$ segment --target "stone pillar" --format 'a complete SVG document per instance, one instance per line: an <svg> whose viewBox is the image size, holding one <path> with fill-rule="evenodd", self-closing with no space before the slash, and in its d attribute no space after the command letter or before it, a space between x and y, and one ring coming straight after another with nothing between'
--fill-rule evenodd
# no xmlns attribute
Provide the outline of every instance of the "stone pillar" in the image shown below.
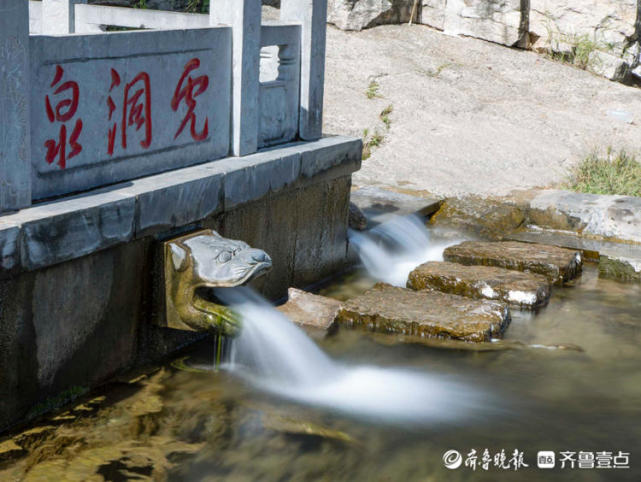
<svg viewBox="0 0 641 482"><path fill-rule="evenodd" d="M302 139L310 141L319 139L322 134L322 124L326 38L327 0L281 0L281 21L302 23L301 61L300 113L299 128L299 134Z"/></svg>
<svg viewBox="0 0 641 482"><path fill-rule="evenodd" d="M29 105L30 92L29 73L29 23L28 2L24 0L1 0L0 5L0 212L19 209L31 205L31 173Z"/></svg>
<svg viewBox="0 0 641 482"><path fill-rule="evenodd" d="M74 4L86 4L88 0L42 0L42 33L45 35L67 34L75 32L75 17Z"/></svg>
<svg viewBox="0 0 641 482"><path fill-rule="evenodd" d="M210 0L210 22L212 26L223 24L231 26L233 30L232 51L232 153L237 156L244 156L255 152L257 148L259 117L259 75L260 53L261 17L261 0Z"/></svg>

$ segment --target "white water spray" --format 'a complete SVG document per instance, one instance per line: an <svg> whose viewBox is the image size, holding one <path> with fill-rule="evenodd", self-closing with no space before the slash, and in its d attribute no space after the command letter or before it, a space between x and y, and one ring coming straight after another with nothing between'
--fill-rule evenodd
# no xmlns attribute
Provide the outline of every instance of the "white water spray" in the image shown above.
<svg viewBox="0 0 641 482"><path fill-rule="evenodd" d="M368 366L347 366L333 360L327 355L300 329L259 295L247 288L217 289L215 294L242 317L242 329L232 348L231 369L263 390L298 402L327 408L359 417L390 422L410 422L414 424L460 418L476 413L479 407L486 406L481 400L484 395L464 384L408 369L391 369Z"/></svg>
<svg viewBox="0 0 641 482"><path fill-rule="evenodd" d="M430 234L421 219L417 216L406 216L393 218L365 233L350 231L349 236L350 242L355 248L365 268L372 277L392 285L405 287L409 273L417 266L428 261L443 261L443 250L450 245L459 243L461 240L452 240L435 242L430 240Z"/></svg>

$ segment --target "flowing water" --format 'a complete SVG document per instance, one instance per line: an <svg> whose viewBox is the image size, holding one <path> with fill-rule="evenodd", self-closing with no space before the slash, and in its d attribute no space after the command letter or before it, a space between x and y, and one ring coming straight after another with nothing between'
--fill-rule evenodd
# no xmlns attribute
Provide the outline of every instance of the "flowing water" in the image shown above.
<svg viewBox="0 0 641 482"><path fill-rule="evenodd" d="M549 305L536 314L515 310L505 340L523 343L513 350L480 350L385 343L362 332L340 329L335 335L315 342L249 292L236 292L231 300L246 319L244 331L234 346L229 369L216 372L196 368L211 365L211 340L191 348L185 361L123 378L13 437L29 450L0 450L0 480L113 480L144 479L187 481L231 480L460 481L540 480L641 481L641 286L600 279L595 266L587 265L582 278L567 286L555 288ZM537 469L537 451L574 452L575 461L583 451L583 467L589 467L589 454L621 467L628 452L630 469L592 468ZM372 286L378 272L351 274L322 291L341 300ZM361 239L359 248L410 262L438 259L439 252L407 260L384 234ZM461 452L464 463L454 470L445 469L443 455L450 450ZM584 351L540 349L536 346L574 344ZM441 249L453 240L432 235L429 243ZM491 459L483 468L485 450ZM380 278L387 272L381 265Z"/></svg>
<svg viewBox="0 0 641 482"><path fill-rule="evenodd" d="M430 240L430 233L426 228L424 222L417 216L392 217L392 219L366 232L350 231L349 235L350 243L356 250L365 269L371 277L392 285L404 287L410 272L417 266L428 261L442 261L442 253L447 246L460 243L461 239L453 238L445 240Z"/></svg>
<svg viewBox="0 0 641 482"><path fill-rule="evenodd" d="M489 394L461 382L414 370L383 368L370 365L341 363L332 359L299 328L272 306L249 288L217 289L217 296L233 308L243 319L243 331L233 345L230 369L264 391L298 402L346 413L354 417L385 422L403 422L418 425L449 419L461 420L487 411L491 404Z"/></svg>

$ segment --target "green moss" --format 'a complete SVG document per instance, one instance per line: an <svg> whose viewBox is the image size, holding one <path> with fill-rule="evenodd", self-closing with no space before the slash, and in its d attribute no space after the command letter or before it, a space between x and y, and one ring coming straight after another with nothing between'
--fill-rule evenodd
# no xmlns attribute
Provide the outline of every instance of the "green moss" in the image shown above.
<svg viewBox="0 0 641 482"><path fill-rule="evenodd" d="M365 93L365 94L369 100L379 97L381 97L379 93L380 86L378 82L375 80L371 80Z"/></svg>
<svg viewBox="0 0 641 482"><path fill-rule="evenodd" d="M377 131L370 135L368 129L363 130L363 145L362 160L368 159L371 155L373 148L379 147L384 141L384 136Z"/></svg>
<svg viewBox="0 0 641 482"><path fill-rule="evenodd" d="M391 122L390 115L393 111L393 106L394 105L390 104L380 113L379 117L384 124L387 130L389 130L391 126Z"/></svg>
<svg viewBox="0 0 641 482"><path fill-rule="evenodd" d="M616 153L609 147L604 158L596 152L592 152L571 173L571 178L566 187L577 192L594 194L617 195L624 195L641 197L641 163L636 160L635 156L623 150Z"/></svg>

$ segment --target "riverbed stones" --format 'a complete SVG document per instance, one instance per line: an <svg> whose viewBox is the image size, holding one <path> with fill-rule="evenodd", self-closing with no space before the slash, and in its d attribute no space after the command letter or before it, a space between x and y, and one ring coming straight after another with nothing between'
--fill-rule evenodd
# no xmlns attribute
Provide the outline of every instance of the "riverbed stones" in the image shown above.
<svg viewBox="0 0 641 482"><path fill-rule="evenodd" d="M288 301L284 304L278 307L278 310L289 318L293 322L312 334L322 335L330 333L334 330L336 318L340 309L341 303L336 300L294 288L289 288L288 293Z"/></svg>
<svg viewBox="0 0 641 482"><path fill-rule="evenodd" d="M544 275L552 284L562 284L579 276L582 270L582 257L579 251L545 245L510 241L500 242L467 241L460 244L446 248L444 252L444 260L466 265L476 265L500 267L513 270L529 272Z"/></svg>
<svg viewBox="0 0 641 482"><path fill-rule="evenodd" d="M469 266L447 262L427 262L414 269L409 275L407 287L416 290L430 289L477 299L483 299L500 300L511 305L527 309L535 309L546 304L550 295L550 285L546 277L542 275L511 270L489 266Z"/></svg>
<svg viewBox="0 0 641 482"><path fill-rule="evenodd" d="M344 326L368 329L374 332L425 337L455 339L476 342L487 341L494 338L501 337L510 320L509 308L502 302L486 300L476 300L455 295L432 291L416 291L380 283L361 295L344 302L339 312L337 321Z"/></svg>

